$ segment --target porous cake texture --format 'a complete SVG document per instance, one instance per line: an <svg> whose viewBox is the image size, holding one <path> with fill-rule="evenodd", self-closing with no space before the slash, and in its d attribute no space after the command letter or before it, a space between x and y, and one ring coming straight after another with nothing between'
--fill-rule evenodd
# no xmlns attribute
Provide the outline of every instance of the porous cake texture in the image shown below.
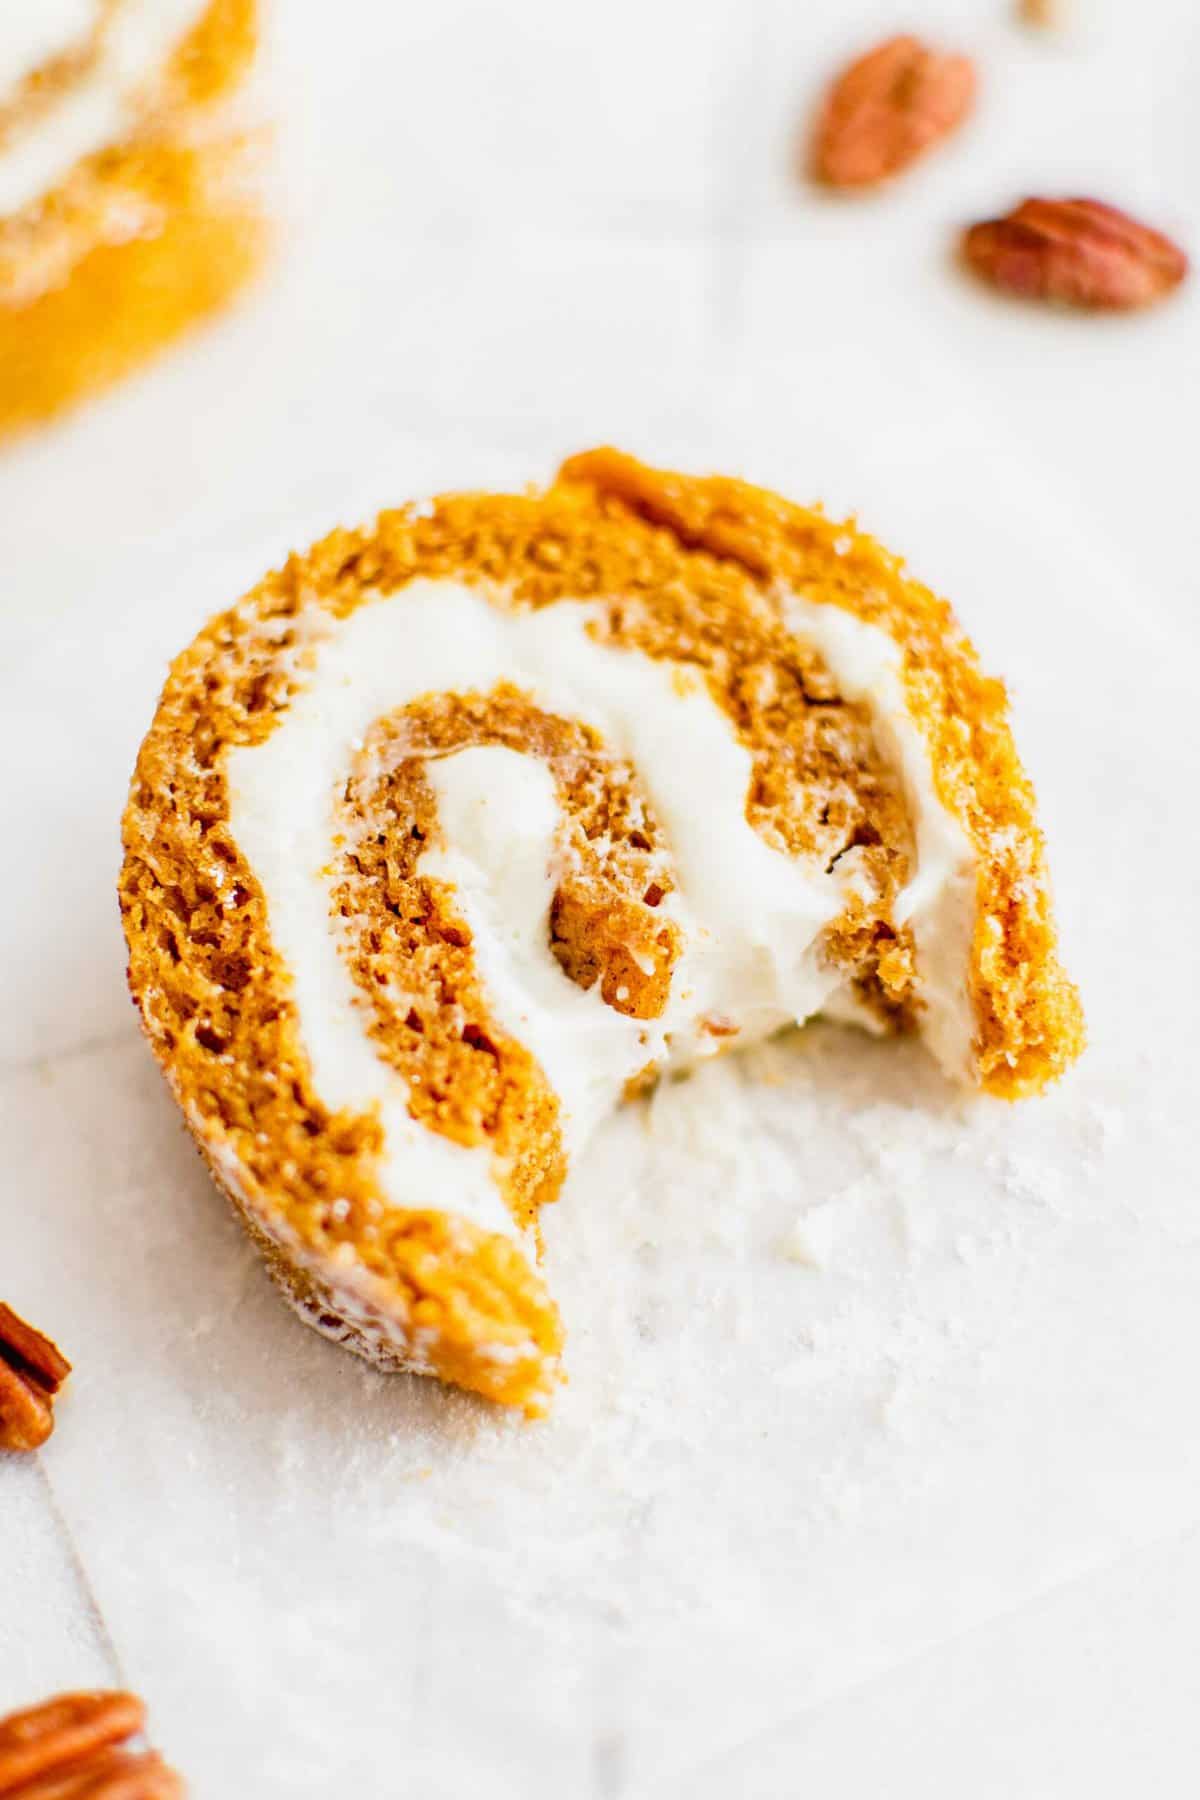
<svg viewBox="0 0 1200 1800"><path fill-rule="evenodd" d="M987 676L950 609L858 529L736 481L668 475L607 449L572 458L545 493L455 495L385 513L368 529L334 532L212 621L173 665L131 783L120 888L133 994L151 1043L203 1153L290 1297L310 1323L382 1365L430 1372L531 1412L542 1411L560 1374L562 1327L539 1268L538 1211L557 1196L598 1119L655 1077L822 1012L883 1032L922 1032L950 1076L1009 1099L1037 1091L1063 1071L1084 1041L1078 996L1059 965L1033 793L1013 746L1003 685Z"/></svg>

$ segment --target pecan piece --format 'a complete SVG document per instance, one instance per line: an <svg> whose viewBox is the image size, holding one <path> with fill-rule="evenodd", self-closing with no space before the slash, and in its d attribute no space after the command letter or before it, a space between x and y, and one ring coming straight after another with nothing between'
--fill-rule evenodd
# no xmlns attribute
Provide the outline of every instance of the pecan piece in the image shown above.
<svg viewBox="0 0 1200 1800"><path fill-rule="evenodd" d="M0 1795L4 1795L39 1777L90 1757L99 1751L122 1742L141 1730L145 1715L143 1704L135 1695L121 1691L91 1690L62 1694L0 1720Z"/></svg>
<svg viewBox="0 0 1200 1800"><path fill-rule="evenodd" d="M834 187L866 187L896 174L954 130L968 114L974 98L976 83L974 66L966 56L940 53L908 35L889 39L850 64L832 84L817 119L811 153L811 170L817 180Z"/></svg>
<svg viewBox="0 0 1200 1800"><path fill-rule="evenodd" d="M129 1750L126 1741L143 1730L145 1707L138 1697L128 1692L103 1690L66 1693L0 1720L0 1800L11 1795L14 1800L182 1800L184 1789L179 1777L164 1763L157 1752Z"/></svg>
<svg viewBox="0 0 1200 1800"><path fill-rule="evenodd" d="M701 1030L714 1038L725 1038L738 1035L741 1028L723 1016L715 1015L701 1019Z"/></svg>
<svg viewBox="0 0 1200 1800"><path fill-rule="evenodd" d="M53 1398L72 1367L53 1342L24 1321L4 1303L0 1301L0 1449L33 1450L43 1443L53 1429Z"/></svg>
<svg viewBox="0 0 1200 1800"><path fill-rule="evenodd" d="M1062 23L1067 0L1017 0L1018 15L1023 23L1038 29L1053 29Z"/></svg>
<svg viewBox="0 0 1200 1800"><path fill-rule="evenodd" d="M50 1773L21 1786L13 1795L13 1800L182 1800L185 1792L181 1781L156 1752L132 1752L122 1749L109 1749L88 1760ZM0 1788L0 1795L10 1792Z"/></svg>
<svg viewBox="0 0 1200 1800"><path fill-rule="evenodd" d="M1051 200L1030 198L1004 217L976 224L965 232L962 248L969 267L995 287L1017 296L1098 310L1130 310L1155 302L1180 284L1188 270L1188 257L1169 238L1113 207L1092 199Z"/></svg>

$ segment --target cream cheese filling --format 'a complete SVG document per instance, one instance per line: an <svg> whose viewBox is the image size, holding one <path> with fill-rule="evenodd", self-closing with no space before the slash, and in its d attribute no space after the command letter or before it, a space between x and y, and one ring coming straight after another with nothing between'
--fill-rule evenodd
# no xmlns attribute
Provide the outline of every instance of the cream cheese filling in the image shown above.
<svg viewBox="0 0 1200 1800"><path fill-rule="evenodd" d="M903 686L901 650L883 630L857 619L836 605L788 594L782 602L783 618L795 635L818 648L845 698L868 705L879 746L891 768L898 770L916 840L916 868L893 907L896 923L911 926L916 949L922 1036L944 1071L956 1081L974 1080L975 1015L969 985L976 914L976 853L965 827L943 804L936 788L928 744L909 709Z"/></svg>
<svg viewBox="0 0 1200 1800"><path fill-rule="evenodd" d="M100 0L9 0L0 17L0 105L20 82L44 65L86 41L100 13Z"/></svg>
<svg viewBox="0 0 1200 1800"><path fill-rule="evenodd" d="M587 629L602 607L568 600L535 612L504 612L461 583L419 580L395 596L369 601L344 620L313 619L317 663L267 741L228 752L226 770L231 828L265 893L273 942L290 972L299 1025L317 1091L330 1108L379 1109L385 1145L379 1177L384 1199L400 1207L440 1206L488 1228L518 1235L492 1177L489 1154L441 1138L409 1116L406 1083L378 1054L331 917L330 889L336 801L369 728L379 717L428 695L516 684L542 709L595 726L609 750L635 766L665 838L677 885L661 907L682 929L685 945L663 1018L648 1022L628 1019L567 979L550 949L549 909L557 878L558 810L552 777L542 762L501 747L473 747L425 762L439 804L443 840L424 851L419 872L454 884L496 1022L534 1052L561 1101L566 1145L574 1153L647 1062L682 1065L716 1047L701 1022L718 1013L747 1041L834 1005L843 979L819 958L820 934L844 909L855 874L825 871L771 848L745 819L751 757L693 670L599 642ZM966 987L970 946L965 898L973 895L973 859L965 835L937 800L923 739L903 702L896 645L834 608L796 601L792 627L820 650L850 697L868 699L904 780L917 839L917 866L896 910L914 928L931 1045L956 1074L968 1073L973 1025Z"/></svg>
<svg viewBox="0 0 1200 1800"><path fill-rule="evenodd" d="M134 118L136 102L147 93L182 40L203 15L211 0L122 0L104 36L96 63L45 112L41 113L0 152L0 214L16 212L58 186L78 161L125 137ZM84 5L78 0L11 0L0 20L0 96L47 59L86 37L96 13L95 3ZM40 12L45 4L45 16L36 30L28 20L9 19L8 13Z"/></svg>

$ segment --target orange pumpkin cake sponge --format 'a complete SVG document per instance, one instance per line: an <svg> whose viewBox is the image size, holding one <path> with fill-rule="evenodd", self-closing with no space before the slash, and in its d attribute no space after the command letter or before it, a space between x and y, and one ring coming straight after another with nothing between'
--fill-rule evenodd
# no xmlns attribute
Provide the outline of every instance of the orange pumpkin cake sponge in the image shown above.
<svg viewBox="0 0 1200 1800"><path fill-rule="evenodd" d="M920 1032L951 1078L1009 1098L1038 1091L1082 1048L1080 1003L1058 962L1033 791L1015 756L1002 684L986 676L951 611L864 534L742 483L659 473L611 450L573 458L544 493L456 494L383 514L369 529L334 532L212 621L173 666L139 757L125 819L121 892L132 992L151 1043L205 1157L305 1319L380 1365L425 1371L534 1412L544 1408L560 1372L562 1329L539 1266L538 1211L557 1196L596 1123L644 1082L823 1012L883 1032Z"/></svg>

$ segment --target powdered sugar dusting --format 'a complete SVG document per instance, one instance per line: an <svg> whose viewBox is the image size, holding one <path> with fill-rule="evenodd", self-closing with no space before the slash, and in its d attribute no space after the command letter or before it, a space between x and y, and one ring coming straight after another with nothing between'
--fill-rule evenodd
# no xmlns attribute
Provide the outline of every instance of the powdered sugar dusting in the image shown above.
<svg viewBox="0 0 1200 1800"><path fill-rule="evenodd" d="M66 1316L90 1431L57 1431L46 1455L114 1632L177 1762L203 1769L213 1716L249 1792L318 1795L334 1783L369 1794L397 1752L453 1795L467 1744L475 1789L522 1800L541 1783L573 1797L651 1791L709 1753L1193 1518L1200 1466L1192 1418L1200 1258L1189 1032L1177 996L1195 988L1194 900L1185 883L1144 882L1161 849L1138 771L1114 754L1104 764L1109 826L1124 848L1116 864L1088 809L1101 742L1059 765L1057 813L1081 824L1054 844L1069 961L1087 1000L1093 1048L1058 1091L1020 1107L961 1097L919 1048L823 1024L702 1065L606 1125L546 1219L547 1277L567 1319L566 1385L549 1420L531 1425L414 1377L378 1375L294 1323L214 1193L141 1044L133 1040L0 1085L0 1130L26 1147L25 1180L38 1205L14 1210L31 1316ZM1194 770L1195 744L1174 713L1092 673L1096 715L1169 752L1163 771ZM829 1224L824 1266L797 1265L779 1245L805 1219ZM131 1507L111 1506L114 1445ZM162 1654L164 1593L170 1602L170 1656Z"/></svg>

